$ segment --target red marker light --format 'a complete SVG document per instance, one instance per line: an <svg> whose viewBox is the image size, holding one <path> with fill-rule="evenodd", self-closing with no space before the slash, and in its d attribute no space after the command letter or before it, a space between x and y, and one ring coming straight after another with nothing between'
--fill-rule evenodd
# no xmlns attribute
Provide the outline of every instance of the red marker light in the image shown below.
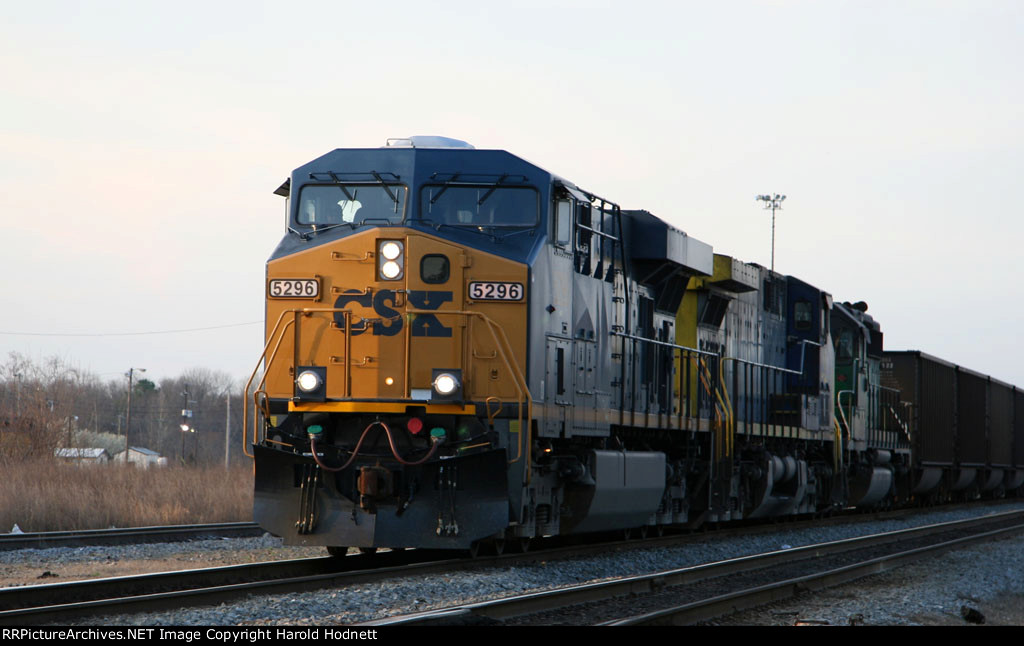
<svg viewBox="0 0 1024 646"><path fill-rule="evenodd" d="M408 420L407 424L407 428L411 434L418 434L424 428L423 421L419 418L413 417Z"/></svg>

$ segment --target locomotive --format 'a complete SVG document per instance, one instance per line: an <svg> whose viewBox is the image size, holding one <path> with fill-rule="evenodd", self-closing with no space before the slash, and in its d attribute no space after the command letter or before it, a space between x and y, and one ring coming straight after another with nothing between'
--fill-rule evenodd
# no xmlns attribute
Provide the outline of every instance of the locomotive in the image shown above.
<svg viewBox="0 0 1024 646"><path fill-rule="evenodd" d="M257 414L246 422L246 451L255 461L254 519L288 544L325 546L331 554L388 547L463 549L526 547L534 537L609 531L642 534L729 520L806 514L1019 492L1024 479L1024 393L1011 386L919 352L888 352L880 328L863 303L837 303L829 293L796 278L722 254L645 210L630 210L505 151L477 149L463 141L416 136L371 149L336 149L300 167L274 193L285 197L286 233L266 265L266 344L249 384Z"/></svg>

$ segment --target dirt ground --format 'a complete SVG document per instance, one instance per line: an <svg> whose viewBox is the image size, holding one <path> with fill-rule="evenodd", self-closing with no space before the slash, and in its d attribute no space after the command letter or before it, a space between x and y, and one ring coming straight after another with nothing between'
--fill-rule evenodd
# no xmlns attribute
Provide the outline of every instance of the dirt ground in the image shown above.
<svg viewBox="0 0 1024 646"><path fill-rule="evenodd" d="M248 550L224 550L212 551L189 549L187 543L183 543L181 552L160 558L127 559L110 557L60 563L29 556L14 563L0 563L0 587L44 584L78 580L200 568L264 561L323 556L327 555L325 548L303 548L285 547Z"/></svg>

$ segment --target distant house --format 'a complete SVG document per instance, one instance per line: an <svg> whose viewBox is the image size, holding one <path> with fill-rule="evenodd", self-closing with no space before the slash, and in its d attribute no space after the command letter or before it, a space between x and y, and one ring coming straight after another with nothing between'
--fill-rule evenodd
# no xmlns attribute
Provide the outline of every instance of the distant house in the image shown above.
<svg viewBox="0 0 1024 646"><path fill-rule="evenodd" d="M152 466L165 466L167 462L166 458L162 458L159 453L142 447L130 447L128 454L128 461L144 468ZM121 451L115 455L114 460L121 462L125 461L125 451Z"/></svg>
<svg viewBox="0 0 1024 646"><path fill-rule="evenodd" d="M111 460L110 454L104 448L59 448L55 450L55 457L64 461L82 464L93 464L106 463Z"/></svg>

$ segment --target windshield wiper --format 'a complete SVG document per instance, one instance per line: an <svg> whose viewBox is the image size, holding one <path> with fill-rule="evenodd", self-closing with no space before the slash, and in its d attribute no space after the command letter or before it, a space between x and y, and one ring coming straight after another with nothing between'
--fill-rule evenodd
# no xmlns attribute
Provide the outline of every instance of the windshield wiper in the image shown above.
<svg viewBox="0 0 1024 646"><path fill-rule="evenodd" d="M440 197L458 178L461 174L461 171L455 173L451 178L447 180L440 190L438 191L436 195L431 198L430 203L432 205L437 202Z"/></svg>
<svg viewBox="0 0 1024 646"><path fill-rule="evenodd" d="M324 181L316 176L319 175L325 175L330 178L332 182L340 188L349 201L355 201L355 195L349 192L343 183L344 181L365 182L366 180L362 179L344 180L338 177L336 173L332 171L327 171L320 173L310 173L310 178L315 180ZM368 173L357 173L363 175L370 174L394 202L394 211L397 213L401 205L400 200L390 188L389 184L385 180L377 171L371 171ZM396 181L400 179L400 177L391 173L385 173L394 177Z"/></svg>
<svg viewBox="0 0 1024 646"><path fill-rule="evenodd" d="M480 225L468 224L458 224L440 223L434 226L435 230L440 231L442 228L447 227L462 231L468 231L480 234L489 237L492 241L497 242L498 238L494 235L493 231L486 231L483 229L494 229L490 226L486 227Z"/></svg>
<svg viewBox="0 0 1024 646"><path fill-rule="evenodd" d="M329 171L328 174L331 178L335 184L335 185L339 187L346 197L350 202L355 202L355 196L349 192L345 186L333 171Z"/></svg>
<svg viewBox="0 0 1024 646"><path fill-rule="evenodd" d="M294 229L290 229L299 234L299 237L303 240L309 240L314 234L318 234L328 230L342 226L348 226L354 229L358 226L354 223L348 222L339 222L341 223L336 223L319 226L315 224L311 224L313 230L305 232L299 232Z"/></svg>
<svg viewBox="0 0 1024 646"><path fill-rule="evenodd" d="M497 237L497 241L502 241L513 236L523 233L528 233L531 235L535 235L536 231L536 227L535 223L530 225L506 225L499 228L505 229L516 229L508 233Z"/></svg>
<svg viewBox="0 0 1024 646"><path fill-rule="evenodd" d="M485 200L489 198L499 186L507 179L509 175L505 173L496 181L492 187L487 190L477 203L477 207L483 204Z"/></svg>
<svg viewBox="0 0 1024 646"><path fill-rule="evenodd" d="M399 205L400 205L399 200L384 181L382 177L375 171L371 171L371 173L384 189L393 201L395 206L395 212L397 213Z"/></svg>

